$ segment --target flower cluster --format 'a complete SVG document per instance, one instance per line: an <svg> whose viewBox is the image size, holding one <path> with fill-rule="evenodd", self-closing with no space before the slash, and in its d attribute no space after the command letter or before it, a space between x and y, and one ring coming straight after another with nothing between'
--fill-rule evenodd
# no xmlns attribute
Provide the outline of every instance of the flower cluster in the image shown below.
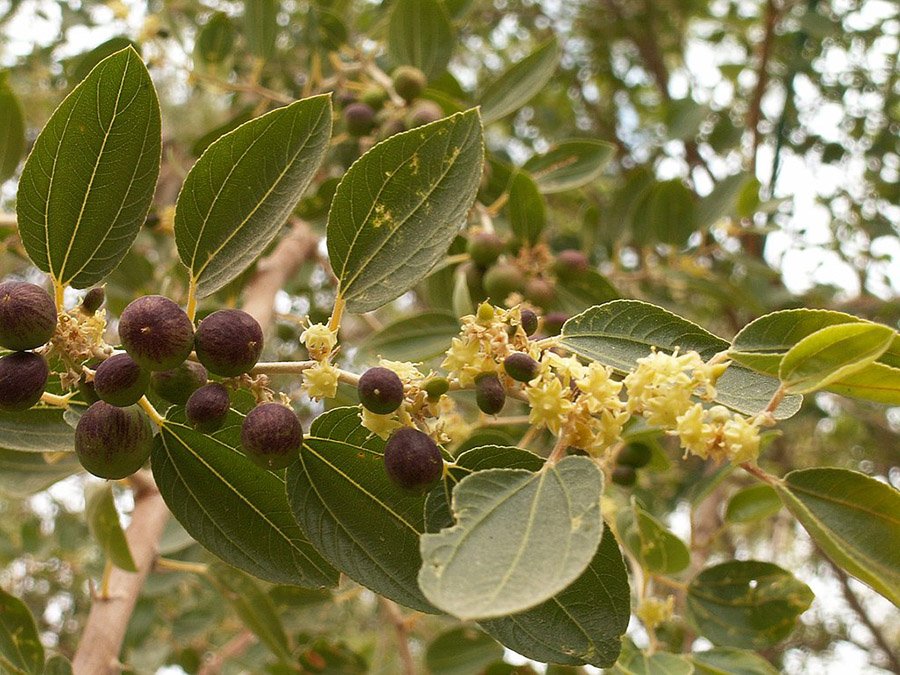
<svg viewBox="0 0 900 675"><path fill-rule="evenodd" d="M306 347L311 358L317 362L314 366L303 371L303 378L302 387L309 397L317 400L335 397L339 379L339 369L330 363L329 359L337 343L337 334L324 324L311 324L300 336L300 340Z"/></svg>
<svg viewBox="0 0 900 675"><path fill-rule="evenodd" d="M105 309L100 309L90 315L76 308L59 315L56 330L50 341L47 354L48 358L54 356L59 357L66 366L66 372L60 374L60 379L64 388L74 386L82 378L82 363L96 359L105 359L113 353L113 348L103 340L107 325Z"/></svg>

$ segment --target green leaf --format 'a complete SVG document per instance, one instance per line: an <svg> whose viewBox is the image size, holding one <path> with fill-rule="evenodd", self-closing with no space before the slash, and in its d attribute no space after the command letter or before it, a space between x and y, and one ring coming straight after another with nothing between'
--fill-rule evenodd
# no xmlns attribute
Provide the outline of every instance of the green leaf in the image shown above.
<svg viewBox="0 0 900 675"><path fill-rule="evenodd" d="M694 652L689 656L695 667L695 674L700 675L777 675L778 671L767 661L759 655L749 651L726 647L718 647L706 651Z"/></svg>
<svg viewBox="0 0 900 675"><path fill-rule="evenodd" d="M361 313L376 309L399 296L424 278L444 255L462 225L475 198L482 170L483 156L482 130L478 110L470 110L392 137L374 146L347 171L337 189L328 218L327 241L331 264L340 282L339 291L350 311Z"/></svg>
<svg viewBox="0 0 900 675"><path fill-rule="evenodd" d="M542 155L533 156L525 163L523 168L532 174L539 190L545 194L562 192L584 186L599 178L606 166L615 155L615 147L607 142L584 139L579 139L561 142Z"/></svg>
<svg viewBox="0 0 900 675"><path fill-rule="evenodd" d="M424 361L442 354L450 345L451 339L459 333L460 327L458 319L447 312L423 312L394 322L366 338L359 349L368 356L380 356L390 360L409 361L413 362Z"/></svg>
<svg viewBox="0 0 900 675"><path fill-rule="evenodd" d="M694 671L693 665L686 657L666 652L656 652L651 655L638 650L628 639L624 645L622 655L613 667L605 672L611 675L691 675Z"/></svg>
<svg viewBox="0 0 900 675"><path fill-rule="evenodd" d="M801 523L819 547L839 566L868 585L900 607L900 492L889 485L857 472L834 468L816 468L792 471L775 487L785 505Z"/></svg>
<svg viewBox="0 0 900 675"><path fill-rule="evenodd" d="M686 603L688 617L700 633L715 644L752 649L761 649L776 644L788 636L794 628L797 617L808 608L814 596L808 587L782 568L767 562L734 560L707 568L691 581L688 587Z"/></svg>
<svg viewBox="0 0 900 675"><path fill-rule="evenodd" d="M573 315L584 311L590 307L608 302L619 298L619 293L609 280L594 269L588 269L568 279L556 281L557 303L561 310Z"/></svg>
<svg viewBox="0 0 900 675"><path fill-rule="evenodd" d="M0 412L0 447L21 452L74 452L74 429L65 421L63 410L59 408L39 407L17 412Z"/></svg>
<svg viewBox="0 0 900 675"><path fill-rule="evenodd" d="M576 456L565 458L553 466L547 465L538 473L520 469L490 469L477 472L463 479L453 492L453 511L457 524L436 534L426 534L421 537L422 568L419 574L419 585L426 597L439 608L463 619L484 619L497 617L529 609L549 599L580 576L596 552L603 529L599 506L603 483L602 473L591 459ZM534 577L541 579L541 584L533 584Z"/></svg>
<svg viewBox="0 0 900 675"><path fill-rule="evenodd" d="M845 376L829 384L826 390L845 396L863 399L889 405L900 405L900 367L891 367L877 361L860 370Z"/></svg>
<svg viewBox="0 0 900 675"><path fill-rule="evenodd" d="M435 609L419 591L415 578L422 560L419 554L419 536L424 530L423 512L425 496L404 492L390 481L383 467L384 442L360 425L358 407L335 408L315 419L298 461L288 468L286 477L288 501L295 518L309 539L326 560L355 581L403 605L421 611L435 613Z"/></svg>
<svg viewBox="0 0 900 675"><path fill-rule="evenodd" d="M216 563L210 567L210 580L217 588L222 596L231 604L246 628L252 631L267 648L281 661L289 662L291 658L289 642L273 601L269 595L263 591L257 582L247 575L222 563Z"/></svg>
<svg viewBox="0 0 900 675"><path fill-rule="evenodd" d="M647 244L658 242L682 247L696 228L696 215L695 194L678 179L673 179L654 184L643 196L637 207L634 215L633 234L636 243Z"/></svg>
<svg viewBox="0 0 900 675"><path fill-rule="evenodd" d="M5 73L0 72L0 183L13 176L24 151L25 145L25 125L21 105L6 81Z"/></svg>
<svg viewBox="0 0 900 675"><path fill-rule="evenodd" d="M253 55L264 61L272 58L275 52L277 29L277 17L279 5L278 0L245 0L243 4L244 8L243 23L248 48Z"/></svg>
<svg viewBox="0 0 900 675"><path fill-rule="evenodd" d="M234 46L235 32L233 24L226 13L216 12L200 30L195 46L195 54L204 64L222 64L231 54Z"/></svg>
<svg viewBox="0 0 900 675"><path fill-rule="evenodd" d="M132 48L140 55L141 51L140 45L125 36L115 36L92 49L73 58L74 66L69 78L69 82L79 82L87 77L92 70L102 61L112 55L125 49Z"/></svg>
<svg viewBox="0 0 900 675"><path fill-rule="evenodd" d="M41 675L44 667L44 650L39 638L35 622L28 608L22 601L0 589L0 669L7 669L16 675L23 673Z"/></svg>
<svg viewBox="0 0 900 675"><path fill-rule="evenodd" d="M686 545L651 515L635 504L631 509L622 509L618 514L616 523L618 532L624 545L628 548L643 567L652 572L665 575L675 574L685 569L690 563L690 552Z"/></svg>
<svg viewBox="0 0 900 675"><path fill-rule="evenodd" d="M756 178L751 173L743 172L725 178L718 182L710 193L700 201L697 212L697 224L701 227L709 227L725 217L736 213L738 209L738 201L746 187L755 182Z"/></svg>
<svg viewBox="0 0 900 675"><path fill-rule="evenodd" d="M610 667L618 658L621 647L621 639L628 625L630 616L630 595L627 572L623 558L612 532L606 528L596 554L586 570L568 587L549 600L525 612L482 622L482 628L510 649L534 660L560 664L579 665L585 663L599 667Z"/></svg>
<svg viewBox="0 0 900 675"><path fill-rule="evenodd" d="M495 661L502 659L504 652L503 647L484 633L470 626L461 626L443 633L437 637L428 645L425 656L425 661L430 675L468 675L479 672Z"/></svg>
<svg viewBox="0 0 900 675"><path fill-rule="evenodd" d="M395 65L411 65L420 69L430 80L434 79L445 71L451 57L456 40L451 22L446 9L440 0L394 0L388 27L388 52Z"/></svg>
<svg viewBox="0 0 900 675"><path fill-rule="evenodd" d="M897 333L887 326L869 323L854 323L831 326L819 330L801 340L785 354L780 364L779 375L787 391L794 393L807 393L827 387L831 383L858 372L881 356L892 345Z"/></svg>
<svg viewBox="0 0 900 675"><path fill-rule="evenodd" d="M756 484L741 490L733 495L728 502L724 518L727 523L750 523L770 517L779 511L782 505L779 497L774 488L764 484Z"/></svg>
<svg viewBox="0 0 900 675"><path fill-rule="evenodd" d="M121 569L131 572L137 572L137 568L132 557L127 540L120 524L119 515L114 502L111 485L107 482L102 484L92 484L86 491L85 515L91 534L100 546L108 560Z"/></svg>
<svg viewBox="0 0 900 675"><path fill-rule="evenodd" d="M221 440L229 429L223 429L214 437L204 435L185 425L168 419L156 438L151 456L151 466L161 494L175 517L198 542L227 563L267 581L310 587L336 586L339 574L326 563L306 539L292 517L284 493L284 482L282 478L253 464L232 445ZM240 424L241 415L233 412L227 424L233 429Z"/></svg>
<svg viewBox="0 0 900 675"><path fill-rule="evenodd" d="M536 48L533 52L510 67L485 87L480 99L481 111L485 125L500 119L522 107L545 87L556 71L560 56L560 50L556 39L551 39Z"/></svg>
<svg viewBox="0 0 900 675"><path fill-rule="evenodd" d="M601 362L624 374L635 368L637 359L650 355L652 346L661 351L671 352L678 346L682 352L695 349L705 361L727 349L728 343L697 325L664 309L644 302L629 300L616 300L589 309L564 323L560 342L562 346L585 358ZM743 414L755 414L764 409L779 386L777 379L752 371L738 364L732 364L718 380L716 401ZM786 396L775 412L776 419L789 418L799 410L802 396Z"/></svg>
<svg viewBox="0 0 900 675"><path fill-rule="evenodd" d="M17 218L24 248L35 265L60 283L85 288L99 283L117 266L133 242L148 213L159 172L161 148L160 113L156 93L147 70L137 53L130 47L104 59L60 104L38 137L22 171L17 200Z"/></svg>
<svg viewBox="0 0 900 675"><path fill-rule="evenodd" d="M301 100L263 115L220 137L208 147L187 175L177 201L174 228L180 258L190 270L201 296L209 295L224 286L243 272L275 238L317 171L327 149L331 133L331 104L328 94Z"/></svg>
<svg viewBox="0 0 900 675"><path fill-rule="evenodd" d="M22 452L0 448L0 495L21 499L43 490L82 469L73 453L54 461L49 461L45 455L34 452Z"/></svg>
<svg viewBox="0 0 900 675"><path fill-rule="evenodd" d="M512 179L508 198L509 220L510 226L515 236L524 243L534 245L539 240L541 233L546 225L546 209L545 202L534 181L530 175L523 171L516 171Z"/></svg>
<svg viewBox="0 0 900 675"><path fill-rule="evenodd" d="M709 116L710 112L707 107L699 104L689 98L671 100L666 106L666 120L668 128L668 138L680 140L691 139L697 135L704 120Z"/></svg>

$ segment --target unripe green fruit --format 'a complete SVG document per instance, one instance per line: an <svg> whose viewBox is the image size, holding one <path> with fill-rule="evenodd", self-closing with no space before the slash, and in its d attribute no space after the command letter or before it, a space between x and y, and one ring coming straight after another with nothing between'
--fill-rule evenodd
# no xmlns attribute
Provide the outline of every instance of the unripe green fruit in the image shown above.
<svg viewBox="0 0 900 675"><path fill-rule="evenodd" d="M542 278L535 277L528 280L525 286L524 293L525 298L530 302L542 308L547 308L551 306L556 299L556 291L554 285L549 281Z"/></svg>
<svg viewBox="0 0 900 675"><path fill-rule="evenodd" d="M527 382L533 379L537 376L539 369L539 365L537 361L527 354L520 352L516 352L506 357L503 364L505 372L513 379L520 382Z"/></svg>
<svg viewBox="0 0 900 675"><path fill-rule="evenodd" d="M443 459L437 444L426 434L409 426L393 431L385 446L384 457L385 470L390 480L403 489L418 492L425 492L440 480L443 474Z"/></svg>
<svg viewBox="0 0 900 675"><path fill-rule="evenodd" d="M15 352L0 358L0 410L11 412L29 409L39 401L44 392L49 375L49 368L43 357L32 352Z"/></svg>
<svg viewBox="0 0 900 675"><path fill-rule="evenodd" d="M358 394L360 401L365 408L374 413L381 414L388 414L398 409L404 399L404 386L398 375L392 370L381 367L375 367L367 370L360 378L358 385Z"/></svg>
<svg viewBox="0 0 900 675"><path fill-rule="evenodd" d="M352 103L344 109L343 114L345 125L348 133L352 136L358 137L366 135L371 132L375 125L375 111L368 105L364 103Z"/></svg>
<svg viewBox="0 0 900 675"><path fill-rule="evenodd" d="M506 392L504 387L495 373L483 373L475 377L475 385L476 403L480 410L486 414L491 415L496 415L501 411L505 404L506 396Z"/></svg>
<svg viewBox="0 0 900 675"><path fill-rule="evenodd" d="M208 374L206 369L202 364L192 361L186 361L175 369L164 371L152 372L150 383L153 391L165 400L175 404L184 405L194 391L206 384L208 380Z"/></svg>
<svg viewBox="0 0 900 675"><path fill-rule="evenodd" d="M377 85L371 85L366 87L360 95L360 101L376 111L380 110L383 106L387 99L388 95L385 89Z"/></svg>
<svg viewBox="0 0 900 675"><path fill-rule="evenodd" d="M255 464L270 470L279 470L287 467L298 457L303 441L303 433L301 424L294 411L279 403L264 403L256 407L246 416L241 429L241 442L246 454Z"/></svg>
<svg viewBox="0 0 900 675"><path fill-rule="evenodd" d="M651 461L652 451L648 445L639 442L635 442L624 446L617 456L616 461L618 465L626 465L636 469L644 467Z"/></svg>
<svg viewBox="0 0 900 675"><path fill-rule="evenodd" d="M419 97L424 91L427 85L427 78L421 70L412 66L404 65L395 69L392 76L394 89L405 101L410 102Z"/></svg>
<svg viewBox="0 0 900 675"><path fill-rule="evenodd" d="M82 466L90 473L101 478L113 480L125 478L141 468L148 458L153 444L153 433L150 421L138 406L122 408L111 405L103 401L98 401L90 406L78 421L75 432L75 451Z"/></svg>
<svg viewBox="0 0 900 675"><path fill-rule="evenodd" d="M136 299L127 306L120 317L118 332L123 347L138 364L151 371L169 370L176 367L186 360L192 349L194 332L192 323L185 312L174 301L156 294Z"/></svg>
<svg viewBox="0 0 900 675"><path fill-rule="evenodd" d="M435 401L448 392L450 387L450 383L446 378L440 377L432 377L424 383L423 388L426 393L428 400Z"/></svg>
<svg viewBox="0 0 900 675"><path fill-rule="evenodd" d="M560 252L557 256L553 264L553 271L560 279L567 280L575 278L578 274L582 273L590 269L590 263L587 255L581 251L573 249L568 249Z"/></svg>
<svg viewBox="0 0 900 675"><path fill-rule="evenodd" d="M522 328L526 336L532 336L537 330L539 321L537 315L531 309L522 309L520 313L520 319Z"/></svg>
<svg viewBox="0 0 900 675"><path fill-rule="evenodd" d="M186 416L189 423L200 432L211 433L222 427L230 409L230 399L228 391L221 383L210 383L199 388L191 394L186 404Z"/></svg>
<svg viewBox="0 0 900 675"><path fill-rule="evenodd" d="M37 348L48 342L54 334L57 323L57 313L54 301L44 289L34 284L24 282L8 281L0 284L0 345L10 350L21 351Z"/></svg>
<svg viewBox="0 0 900 675"><path fill-rule="evenodd" d="M613 483L626 487L632 487L636 482L636 471L633 467L626 465L616 465L613 469L611 477Z"/></svg>
<svg viewBox="0 0 900 675"><path fill-rule="evenodd" d="M194 345L198 359L210 372L225 377L234 377L250 371L257 363L263 348L263 332L257 321L248 313L235 309L226 309L214 312L201 321L196 331Z"/></svg>
<svg viewBox="0 0 900 675"><path fill-rule="evenodd" d="M503 252L505 247L505 243L495 232L480 231L470 235L467 246L467 250L472 261L483 268L487 267L493 264Z"/></svg>
<svg viewBox="0 0 900 675"><path fill-rule="evenodd" d="M83 297L79 308L82 312L88 315L94 314L103 304L105 300L105 290L101 287L91 288Z"/></svg>
<svg viewBox="0 0 900 675"><path fill-rule="evenodd" d="M150 374L137 363L127 354L117 354L105 360L97 367L94 377L94 390L100 399L114 406L123 407L131 406L138 402L145 393L150 380Z"/></svg>
<svg viewBox="0 0 900 675"><path fill-rule="evenodd" d="M499 263L488 269L484 276L483 281L484 288L491 300L498 304L503 303L510 294L521 291L524 285L524 276L518 268L509 263Z"/></svg>
<svg viewBox="0 0 900 675"><path fill-rule="evenodd" d="M569 318L567 314L560 312L550 312L544 316L543 327L545 332L548 336L552 336L560 334L563 325Z"/></svg>
<svg viewBox="0 0 900 675"><path fill-rule="evenodd" d="M423 100L416 103L411 110L408 116L408 125L411 129L438 121L444 117L443 109L436 102L428 100Z"/></svg>

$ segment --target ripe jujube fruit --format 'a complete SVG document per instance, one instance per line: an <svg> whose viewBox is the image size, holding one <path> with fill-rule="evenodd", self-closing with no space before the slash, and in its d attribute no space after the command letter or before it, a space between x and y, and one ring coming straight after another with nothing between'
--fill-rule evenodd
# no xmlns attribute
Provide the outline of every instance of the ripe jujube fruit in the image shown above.
<svg viewBox="0 0 900 675"><path fill-rule="evenodd" d="M185 404L193 392L207 383L208 375L206 368L201 364L194 361L186 361L174 369L152 373L150 383L152 390L161 397L169 402L181 405Z"/></svg>
<svg viewBox="0 0 900 675"><path fill-rule="evenodd" d="M392 77L394 89L405 101L410 102L419 97L424 91L427 85L427 76L420 70L412 66L405 65L401 65L393 71Z"/></svg>
<svg viewBox="0 0 900 675"><path fill-rule="evenodd" d="M29 409L39 401L44 392L49 375L49 369L46 361L39 355L32 352L15 352L0 358L0 410L12 412Z"/></svg>
<svg viewBox="0 0 900 675"><path fill-rule="evenodd" d="M495 262L503 252L505 247L505 242L494 232L481 231L473 233L469 237L467 247L467 251L472 261L483 268L487 267Z"/></svg>
<svg viewBox="0 0 900 675"><path fill-rule="evenodd" d="M8 281L0 284L0 345L10 350L21 351L37 348L48 342L54 334L57 323L57 313L55 303L48 293L42 287L26 282Z"/></svg>
<svg viewBox="0 0 900 675"><path fill-rule="evenodd" d="M513 379L520 382L527 382L535 378L538 373L539 365L537 361L527 354L520 352L516 352L506 357L503 364L505 372Z"/></svg>
<svg viewBox="0 0 900 675"><path fill-rule="evenodd" d="M103 304L105 300L105 290L101 287L96 287L91 289L83 296L81 304L78 308L84 313L90 315L95 313Z"/></svg>
<svg viewBox="0 0 900 675"><path fill-rule="evenodd" d="M638 442L633 442L623 447L616 457L617 464L629 466L635 469L641 468L647 465L650 461L652 454L652 450L648 445Z"/></svg>
<svg viewBox="0 0 900 675"><path fill-rule="evenodd" d="M567 249L562 251L557 255L552 267L555 274L561 279L567 280L576 277L577 275L586 271L590 268L590 262L586 254L581 251L574 249Z"/></svg>
<svg viewBox="0 0 900 675"><path fill-rule="evenodd" d="M388 414L398 409L404 399L404 386L398 375L392 370L382 367L375 367L367 370L360 378L358 384L358 395L361 403L369 411L379 414Z"/></svg>
<svg viewBox="0 0 900 675"><path fill-rule="evenodd" d="M531 336L537 331L538 325L538 316L532 310L526 309L522 309L520 313L520 323L526 336Z"/></svg>
<svg viewBox="0 0 900 675"><path fill-rule="evenodd" d="M247 456L257 465L270 470L279 470L287 467L298 457L303 441L303 431L300 421L292 410L279 403L264 403L256 407L245 417L241 430L241 442Z"/></svg>
<svg viewBox="0 0 900 675"><path fill-rule="evenodd" d="M197 357L209 372L225 377L234 377L249 372L257 363L263 348L263 332L258 322L250 315L242 310L232 309L225 309L214 312L202 320L197 329L194 342Z"/></svg>
<svg viewBox="0 0 900 675"><path fill-rule="evenodd" d="M504 406L506 398L506 392L504 387L495 373L483 373L475 377L475 385L476 403L479 409L486 414L495 415L501 411Z"/></svg>
<svg viewBox="0 0 900 675"><path fill-rule="evenodd" d="M365 103L352 103L344 109L343 114L345 125L348 133L352 136L364 136L371 132L375 125L375 110Z"/></svg>
<svg viewBox="0 0 900 675"><path fill-rule="evenodd" d="M123 347L134 360L148 370L156 371L173 369L186 360L192 350L194 333L191 320L178 304L165 297L157 295L151 295L136 299L127 306L120 317L118 332Z"/></svg>
<svg viewBox="0 0 900 675"><path fill-rule="evenodd" d="M75 431L75 451L82 466L93 475L110 480L125 478L141 468L149 457L153 442L153 433L150 421L139 407L133 406L123 408L111 405L103 401L98 401L90 406L78 421Z"/></svg>
<svg viewBox="0 0 900 675"><path fill-rule="evenodd" d="M131 406L139 401L144 394L150 381L150 374L127 354L117 354L107 359L98 365L94 375L94 391L100 399L112 405L123 407Z"/></svg>
<svg viewBox="0 0 900 675"><path fill-rule="evenodd" d="M210 383L199 388L191 394L186 403L186 416L189 423L200 432L211 433L221 428L230 409L230 397L227 389L221 383Z"/></svg>
<svg viewBox="0 0 900 675"><path fill-rule="evenodd" d="M410 427L404 427L393 432L385 445L384 456L385 471L392 482L404 489L417 492L424 492L435 484L443 476L443 459L437 445L427 434Z"/></svg>
<svg viewBox="0 0 900 675"><path fill-rule="evenodd" d="M617 465L612 469L611 479L613 483L626 487L630 487L635 485L637 477L635 468L627 465Z"/></svg>

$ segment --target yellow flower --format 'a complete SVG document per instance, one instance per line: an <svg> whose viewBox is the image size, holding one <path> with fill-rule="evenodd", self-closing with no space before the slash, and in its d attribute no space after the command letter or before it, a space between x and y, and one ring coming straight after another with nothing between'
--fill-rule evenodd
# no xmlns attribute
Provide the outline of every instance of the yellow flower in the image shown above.
<svg viewBox="0 0 900 675"><path fill-rule="evenodd" d="M406 385L416 381L422 380L424 376L418 369L416 364L408 362L393 361L385 359L379 359L379 365L395 372L398 376Z"/></svg>
<svg viewBox="0 0 900 675"><path fill-rule="evenodd" d="M563 357L553 352L548 351L545 355L546 361L550 367L558 376L562 378L564 384L568 386L570 382L583 378L587 372L587 368L575 357Z"/></svg>
<svg viewBox="0 0 900 675"><path fill-rule="evenodd" d="M339 370L327 361L321 361L314 366L303 371L303 378L302 387L311 398L318 400L325 398L334 398L337 390L339 374Z"/></svg>
<svg viewBox="0 0 900 675"><path fill-rule="evenodd" d="M665 600L649 597L643 599L640 604L635 613L642 622L648 629L653 630L658 626L671 618L674 612L674 603L675 597L670 594Z"/></svg>
<svg viewBox="0 0 900 675"><path fill-rule="evenodd" d="M593 361L587 368L586 374L575 382L582 394L581 398L593 414L606 409L618 410L624 407L624 403L619 398L619 393L622 387L622 382L616 381L611 378L611 369Z"/></svg>
<svg viewBox="0 0 900 675"><path fill-rule="evenodd" d="M529 422L534 425L547 427L553 434L558 435L562 426L573 407L572 401L565 397L562 384L558 378L547 379L527 387L525 391L531 408L529 416Z"/></svg>
<svg viewBox="0 0 900 675"><path fill-rule="evenodd" d="M390 414L384 415L373 413L361 406L361 424L381 438L386 439L393 430L404 426L396 412Z"/></svg>
<svg viewBox="0 0 900 675"><path fill-rule="evenodd" d="M723 433L725 449L732 462L738 463L753 461L758 457L760 444L759 430L758 426L739 415L735 415L724 424Z"/></svg>
<svg viewBox="0 0 900 675"><path fill-rule="evenodd" d="M677 418L676 431L681 445L686 451L704 458L708 457L708 447L715 439L715 433L712 427L705 420L706 412L701 404L697 403L693 405L683 414Z"/></svg>
<svg viewBox="0 0 900 675"><path fill-rule="evenodd" d="M300 336L300 340L306 347L311 358L320 361L327 359L330 355L337 343L337 334L333 331L323 324L311 324Z"/></svg>
<svg viewBox="0 0 900 675"><path fill-rule="evenodd" d="M692 378L686 373L705 364L695 351L679 356L677 350L671 355L653 350L650 355L637 360L637 367L625 377L624 383L628 393L628 412L643 414L651 424L671 428L675 426L678 417L687 411L694 388Z"/></svg>

